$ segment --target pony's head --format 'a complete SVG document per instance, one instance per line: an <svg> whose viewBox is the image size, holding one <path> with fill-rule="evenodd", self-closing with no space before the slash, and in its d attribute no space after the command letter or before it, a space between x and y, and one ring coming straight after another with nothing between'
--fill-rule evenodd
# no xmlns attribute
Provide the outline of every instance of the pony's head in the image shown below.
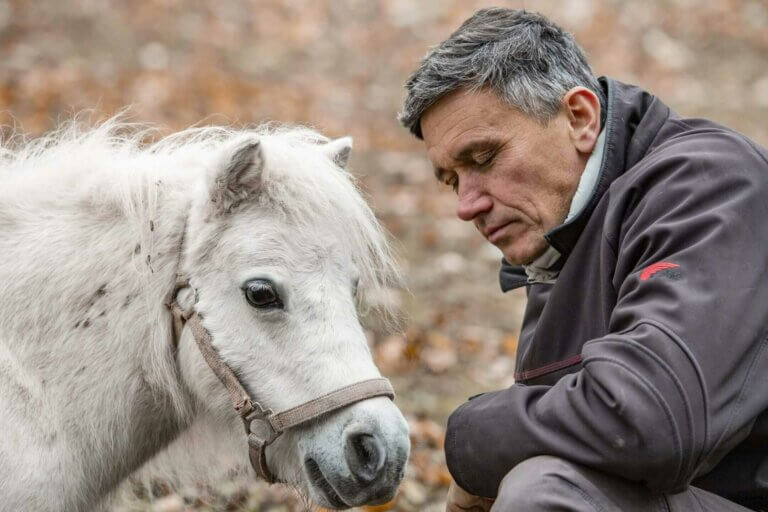
<svg viewBox="0 0 768 512"><path fill-rule="evenodd" d="M201 315L219 356L255 400L277 413L349 384L379 376L357 315L366 295L390 285L398 278L382 230L345 169L352 142L347 138L329 141L308 130L253 133L226 144L193 198L188 221L183 269L195 294L186 298ZM390 500L402 478L409 451L407 423L390 398L376 397L351 405L284 433L266 450L268 463L277 478L299 487L319 505L336 509ZM236 416L220 383L203 362L187 329L178 348L183 380L202 408L217 415Z"/></svg>

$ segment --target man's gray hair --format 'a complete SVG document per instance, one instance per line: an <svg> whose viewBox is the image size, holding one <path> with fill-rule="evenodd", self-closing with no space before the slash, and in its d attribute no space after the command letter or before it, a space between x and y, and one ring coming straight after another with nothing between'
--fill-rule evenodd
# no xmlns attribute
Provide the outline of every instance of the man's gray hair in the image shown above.
<svg viewBox="0 0 768 512"><path fill-rule="evenodd" d="M598 96L603 116L605 111L605 95L593 73L582 50L571 35L538 13L502 8L487 8L478 11L468 19L446 40L430 51L406 84L407 96L398 120L418 138L422 138L420 120L425 111L443 96L459 88L477 89L487 87L496 92L503 100L544 125L559 112L564 94L573 87L583 86L591 90Z"/></svg>

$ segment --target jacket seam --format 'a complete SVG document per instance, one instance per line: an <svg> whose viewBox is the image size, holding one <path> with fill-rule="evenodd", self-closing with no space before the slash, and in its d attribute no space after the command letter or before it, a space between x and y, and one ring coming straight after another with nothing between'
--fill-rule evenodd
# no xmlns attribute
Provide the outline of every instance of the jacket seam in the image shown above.
<svg viewBox="0 0 768 512"><path fill-rule="evenodd" d="M609 235L606 229L602 229L602 237L606 245L610 250L614 260L613 272L611 276L610 283L614 293L618 294L618 290L615 285L614 281L616 269L616 264L619 260L618 251L618 244L615 244Z"/></svg>
<svg viewBox="0 0 768 512"><path fill-rule="evenodd" d="M448 437L453 453L456 453L456 449L457 445L456 440L457 436L456 434L456 430L450 431L449 429L448 433ZM456 479L458 484L465 484L460 487L464 488L466 485L466 480L463 468L457 467L455 469L458 474ZM463 426L459 428L463 428Z"/></svg>
<svg viewBox="0 0 768 512"><path fill-rule="evenodd" d="M577 494L582 498L583 501L593 508L595 512L607 512L605 508L594 498L586 491L579 486L567 479L559 475L553 475L557 478L562 481L565 485L569 487Z"/></svg>
<svg viewBox="0 0 768 512"><path fill-rule="evenodd" d="M635 132L635 136L637 137L638 146L638 152L642 155L646 155L650 147L664 124L670 121L670 117L671 109L662 103L662 106L665 107L665 111L663 120L659 121L656 126L656 130L652 133L645 132L639 133ZM628 148L632 146L632 139L629 139ZM660 102L657 97L653 99Z"/></svg>
<svg viewBox="0 0 768 512"><path fill-rule="evenodd" d="M618 341L620 340L602 340L600 343L619 343L624 342L631 343L638 350L643 353L653 361L669 376L677 390L678 394L681 398L685 408L685 415L690 429L692 430L694 423L694 419L693 408L683 387L676 375L663 359L660 358L657 354L631 339ZM693 460L686 465L682 450L682 436L681 438L681 450L680 454L681 462L681 476L686 470L691 469L696 466ZM691 448L694 449L693 439L691 443Z"/></svg>
<svg viewBox="0 0 768 512"><path fill-rule="evenodd" d="M761 153L753 142L749 139L745 137L744 139L743 139L761 160L767 164L768 164L768 159Z"/></svg>
<svg viewBox="0 0 768 512"><path fill-rule="evenodd" d="M601 361L613 364L623 369L628 373L635 376L651 394L661 408L665 416L673 434L673 444L676 452L675 456L677 460L676 477L673 481L678 481L683 468L682 443L680 433L669 406L660 393L651 384L646 378L627 365L622 361L614 358L603 356L595 356L584 361L585 371L589 362L597 361Z"/></svg>
<svg viewBox="0 0 768 512"><path fill-rule="evenodd" d="M695 372L699 385L702 396L704 411L704 436L703 440L704 444L704 448L693 468L697 468L706 456L710 442L711 427L710 422L711 413L710 408L710 399L703 372L695 357L688 346L683 341L673 330L664 324L656 320L646 319L639 324L647 324L655 327L664 333L677 344L678 348L684 353Z"/></svg>
<svg viewBox="0 0 768 512"><path fill-rule="evenodd" d="M603 238L615 259L618 260L618 256L617 245L611 238L604 228L602 231L603 235Z"/></svg>
<svg viewBox="0 0 768 512"><path fill-rule="evenodd" d="M705 415L704 432L704 442L706 447L709 443L710 429L710 399L703 372L691 350L673 330L665 324L653 319L644 319L637 323L635 327L622 331L626 333L636 328L641 325L646 324L656 328L673 341L684 354L686 356L696 375L702 395Z"/></svg>
<svg viewBox="0 0 768 512"><path fill-rule="evenodd" d="M666 325L656 320L650 319L645 319L624 330L613 334L618 335L625 335L645 324L655 328L674 342L687 358L696 375L702 396L704 415L703 447L699 456L692 465L692 469L697 468L705 458L709 451L710 441L710 400L703 373L696 359L690 351L689 347ZM653 352L630 338L629 341L638 348L652 356L673 380L687 408L688 420L691 426L694 424L693 411L690 403L682 385L677 377L666 362Z"/></svg>
<svg viewBox="0 0 768 512"><path fill-rule="evenodd" d="M702 461L706 460L715 449L730 432L744 402L746 388L748 383L754 375L754 369L763 355L768 344L768 339L763 335L760 345L757 349L755 355L752 359L744 379L740 387L733 410L728 419L722 432L716 441L706 453Z"/></svg>

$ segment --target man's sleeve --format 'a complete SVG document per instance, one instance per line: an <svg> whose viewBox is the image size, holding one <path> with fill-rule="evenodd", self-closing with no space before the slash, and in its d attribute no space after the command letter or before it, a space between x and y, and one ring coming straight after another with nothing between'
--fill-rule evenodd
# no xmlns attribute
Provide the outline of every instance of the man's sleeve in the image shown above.
<svg viewBox="0 0 768 512"><path fill-rule="evenodd" d="M478 396L458 408L449 419L445 450L449 468L458 485L478 496L495 497L503 476L517 464L536 455L552 455L645 484L655 491L672 492L683 490L696 475L712 465L748 434L755 417L768 406L768 351L766 347L768 308L768 169L765 160L746 142L715 134L692 150L676 153L676 157L646 162L652 169L636 189L622 195L623 204L612 204L609 210L624 220L613 244L618 256L613 284L619 298L610 319L610 334L584 343L582 370L564 377L552 386L519 386ZM671 275L653 275L666 269Z"/></svg>

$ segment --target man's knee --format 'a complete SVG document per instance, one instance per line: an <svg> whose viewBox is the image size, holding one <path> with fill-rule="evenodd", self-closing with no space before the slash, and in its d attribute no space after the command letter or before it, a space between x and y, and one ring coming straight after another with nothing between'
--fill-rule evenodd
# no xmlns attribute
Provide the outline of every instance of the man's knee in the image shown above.
<svg viewBox="0 0 768 512"><path fill-rule="evenodd" d="M504 478L499 486L497 498L492 512L503 512L515 510L550 510L559 506L567 506L571 504L580 504L575 510L583 510L585 505L589 505L591 500L578 483L578 477L580 473L580 467L566 460L551 456L537 456L523 462L514 467Z"/></svg>

